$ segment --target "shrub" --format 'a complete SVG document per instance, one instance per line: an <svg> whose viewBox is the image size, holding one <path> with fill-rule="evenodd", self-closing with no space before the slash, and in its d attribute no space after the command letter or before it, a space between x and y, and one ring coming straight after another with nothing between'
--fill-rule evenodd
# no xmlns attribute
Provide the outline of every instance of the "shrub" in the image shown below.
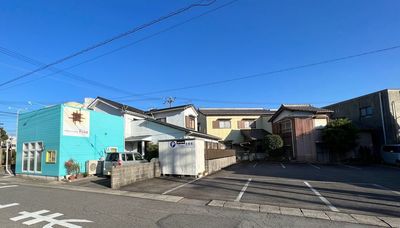
<svg viewBox="0 0 400 228"><path fill-rule="evenodd" d="M282 150L281 149L283 146L283 142L282 138L278 135L272 134L265 136L264 143L266 149L266 153L269 153L267 154L274 157L282 154Z"/></svg>
<svg viewBox="0 0 400 228"><path fill-rule="evenodd" d="M153 158L158 158L159 156L158 145L156 144L150 143L147 145L146 152L144 158L149 161Z"/></svg>
<svg viewBox="0 0 400 228"><path fill-rule="evenodd" d="M350 120L346 119L336 119L338 120L333 120L327 124L327 126L323 129L322 134L322 138L331 152L341 155L351 150L357 146L356 141L358 137L358 129L354 126Z"/></svg>

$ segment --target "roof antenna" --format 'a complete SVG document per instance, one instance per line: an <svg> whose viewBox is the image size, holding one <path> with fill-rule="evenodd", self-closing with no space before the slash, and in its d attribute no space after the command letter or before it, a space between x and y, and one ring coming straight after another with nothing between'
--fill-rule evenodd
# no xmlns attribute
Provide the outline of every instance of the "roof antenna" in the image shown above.
<svg viewBox="0 0 400 228"><path fill-rule="evenodd" d="M169 107L172 107L172 103L174 103L176 99L176 97L167 97L164 102L164 104L168 104Z"/></svg>

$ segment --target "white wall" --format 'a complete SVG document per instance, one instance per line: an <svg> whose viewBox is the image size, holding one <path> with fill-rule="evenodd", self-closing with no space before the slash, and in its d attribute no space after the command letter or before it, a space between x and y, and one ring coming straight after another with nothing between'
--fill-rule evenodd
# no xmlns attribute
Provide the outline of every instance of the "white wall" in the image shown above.
<svg viewBox="0 0 400 228"><path fill-rule="evenodd" d="M322 129L323 128L327 125L327 119L323 118L319 119L315 119L313 120L314 122L314 128L318 129Z"/></svg>
<svg viewBox="0 0 400 228"><path fill-rule="evenodd" d="M180 130L179 130L160 124L145 120L137 120L133 121L130 121L130 125L126 127L131 128L125 131L130 133L130 135L124 137L137 136L135 137L142 136L150 136L149 138L153 143L157 143L160 140L178 139L182 139L185 137L186 133Z"/></svg>
<svg viewBox="0 0 400 228"><path fill-rule="evenodd" d="M159 142L159 158L161 170L162 174L189 175L195 176L203 174L205 170L204 151L204 141L196 139L197 140L185 140L184 144L176 144L174 148L170 145L171 141L165 141Z"/></svg>
<svg viewBox="0 0 400 228"><path fill-rule="evenodd" d="M186 127L185 118L185 116L191 116L189 115L195 116L195 129L197 132L197 117L198 115L196 111L191 107L190 107L183 110L176 110L166 111L158 113L154 113L153 116L154 118L158 119L162 118L166 118L166 121L167 123L182 127Z"/></svg>
<svg viewBox="0 0 400 228"><path fill-rule="evenodd" d="M166 118L166 122L177 126L184 127L185 127L185 121L184 114L182 110L178 110L176 111L162 112L153 114L154 118L158 119L162 118Z"/></svg>

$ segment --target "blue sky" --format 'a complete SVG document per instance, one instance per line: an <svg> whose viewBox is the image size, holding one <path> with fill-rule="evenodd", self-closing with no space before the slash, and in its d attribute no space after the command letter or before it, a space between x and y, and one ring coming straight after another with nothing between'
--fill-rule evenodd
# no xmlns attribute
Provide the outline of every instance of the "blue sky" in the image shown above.
<svg viewBox="0 0 400 228"><path fill-rule="evenodd" d="M300 0L238 0L225 7L142 41L109 55L71 69L68 72L115 87L120 90L100 88L83 82L70 79L61 74L40 78L52 72L47 70L0 88L0 111L16 111L7 107L34 109L41 108L37 103L52 104L68 101L82 101L84 97L102 96L112 98L127 96L122 90L134 94L140 94L222 80L286 68L393 46L400 45L400 2L395 0L338 0L334 1ZM386 88L400 88L400 49L395 50L334 63L261 77L198 88L125 98L124 102L142 109L164 107L163 98L170 96L177 97L175 104L192 103L199 107L254 107L277 108L280 103L309 103L320 106ZM45 63L49 63L79 50L197 1L182 0L110 1L44 1L3 0L0 9L0 46ZM125 45L130 44L229 2L231 0L218 0L210 7L196 8L151 27L56 66L60 69L67 68ZM37 67L0 53L0 83L16 77ZM0 120L11 133L15 130L13 117L0 115ZM27 101L34 101L33 105L28 105Z"/></svg>

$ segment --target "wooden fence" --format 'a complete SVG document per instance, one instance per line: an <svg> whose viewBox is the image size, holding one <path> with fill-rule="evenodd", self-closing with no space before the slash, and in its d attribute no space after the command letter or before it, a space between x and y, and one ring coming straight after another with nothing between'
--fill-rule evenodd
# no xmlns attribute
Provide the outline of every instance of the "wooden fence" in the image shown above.
<svg viewBox="0 0 400 228"><path fill-rule="evenodd" d="M206 149L205 152L205 160L209 160L221 158L229 157L237 155L235 150L227 149Z"/></svg>

